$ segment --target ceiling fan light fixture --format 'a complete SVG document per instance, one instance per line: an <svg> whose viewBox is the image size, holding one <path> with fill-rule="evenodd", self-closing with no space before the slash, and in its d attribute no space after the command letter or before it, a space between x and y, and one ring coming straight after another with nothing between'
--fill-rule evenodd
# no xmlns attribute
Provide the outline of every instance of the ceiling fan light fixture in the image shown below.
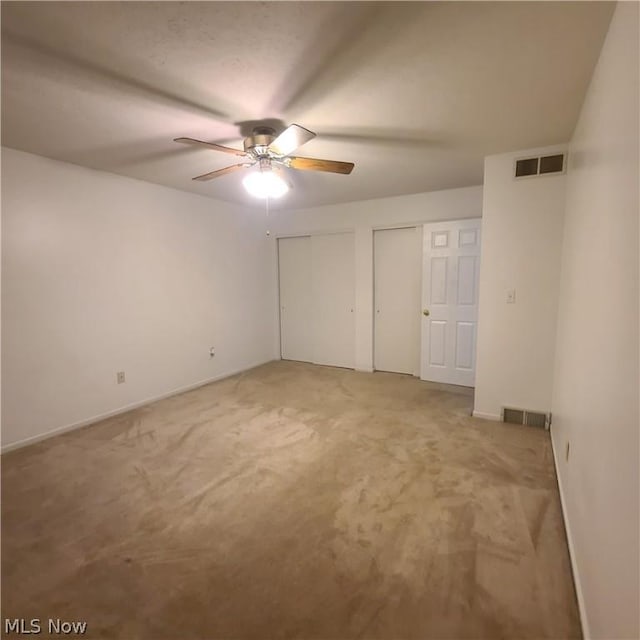
<svg viewBox="0 0 640 640"><path fill-rule="evenodd" d="M271 170L262 170L249 173L243 180L243 184L248 193L253 196L259 198L279 198L289 191L289 186L283 178Z"/></svg>

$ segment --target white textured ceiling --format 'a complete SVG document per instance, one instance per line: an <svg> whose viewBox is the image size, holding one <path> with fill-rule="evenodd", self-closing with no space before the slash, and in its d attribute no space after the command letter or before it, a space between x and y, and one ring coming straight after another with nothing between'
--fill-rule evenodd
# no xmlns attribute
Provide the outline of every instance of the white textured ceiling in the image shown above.
<svg viewBox="0 0 640 640"><path fill-rule="evenodd" d="M241 132L253 121L270 119L280 126L296 121L319 135L299 151L300 155L356 162L351 176L288 170L293 187L280 206L302 207L480 184L485 154L564 142L570 137L613 10L610 2L2 2L2 143L10 147L238 203L253 202L241 186L242 174L231 174L206 183L192 182L191 177L237 162L233 156L174 143L172 139L183 135L241 147Z"/></svg>

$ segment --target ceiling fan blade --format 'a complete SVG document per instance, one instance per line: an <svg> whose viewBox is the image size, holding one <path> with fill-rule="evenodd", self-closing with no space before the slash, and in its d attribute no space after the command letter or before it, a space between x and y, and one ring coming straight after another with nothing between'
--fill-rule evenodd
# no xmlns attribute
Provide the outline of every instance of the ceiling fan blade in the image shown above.
<svg viewBox="0 0 640 640"><path fill-rule="evenodd" d="M350 174L354 167L354 163L301 157L291 157L288 166L295 169L302 170L309 170L330 172L344 174Z"/></svg>
<svg viewBox="0 0 640 640"><path fill-rule="evenodd" d="M245 156L248 154L243 150L236 149L213 143L202 141L196 139L185 137L181 137L179 138L175 138L174 141L192 145L199 146L240 156Z"/></svg>
<svg viewBox="0 0 640 640"><path fill-rule="evenodd" d="M244 163L242 164L232 165L225 168L209 172L192 178L192 180L207 181L239 170L245 168L252 166L250 163Z"/></svg>
<svg viewBox="0 0 640 640"><path fill-rule="evenodd" d="M314 138L316 134L296 124L291 124L269 145L268 149L278 155L287 155Z"/></svg>

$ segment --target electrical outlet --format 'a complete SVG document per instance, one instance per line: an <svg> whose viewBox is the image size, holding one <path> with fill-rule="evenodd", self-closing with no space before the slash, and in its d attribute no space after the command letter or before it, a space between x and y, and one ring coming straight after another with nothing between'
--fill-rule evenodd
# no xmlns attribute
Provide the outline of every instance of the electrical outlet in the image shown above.
<svg viewBox="0 0 640 640"><path fill-rule="evenodd" d="M210 358L213 358L215 355L215 347L211 346L213 347L210 347L209 354Z"/></svg>
<svg viewBox="0 0 640 640"><path fill-rule="evenodd" d="M119 371L121 372L117 372L117 384L121 384L125 382L125 372L123 371Z"/></svg>
<svg viewBox="0 0 640 640"><path fill-rule="evenodd" d="M507 289L506 302L509 304L514 304L516 301L516 293L515 289L509 289L508 291Z"/></svg>
<svg viewBox="0 0 640 640"><path fill-rule="evenodd" d="M568 461L569 459L570 447L570 443L568 440L566 443L565 456L565 460Z"/></svg>

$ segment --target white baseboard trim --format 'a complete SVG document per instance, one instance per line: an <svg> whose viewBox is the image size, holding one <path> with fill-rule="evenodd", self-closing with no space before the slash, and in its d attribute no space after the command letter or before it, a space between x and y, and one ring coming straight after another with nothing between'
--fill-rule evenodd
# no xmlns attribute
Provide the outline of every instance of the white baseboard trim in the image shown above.
<svg viewBox="0 0 640 640"><path fill-rule="evenodd" d="M496 421L501 421L501 416L498 414L493 414L481 412L475 410L471 413L473 417L487 420Z"/></svg>
<svg viewBox="0 0 640 640"><path fill-rule="evenodd" d="M157 401L177 395L250 370L272 361L272 358L247 365L241 368L223 373L207 379L203 380L151 397L118 408L71 424L55 428L46 432L4 445L0 449L0 453L6 453L35 443L100 421L150 404Z"/></svg>
<svg viewBox="0 0 640 640"><path fill-rule="evenodd" d="M374 371L373 367L355 367L355 371L360 372L373 373Z"/></svg>
<svg viewBox="0 0 640 640"><path fill-rule="evenodd" d="M584 640L590 640L592 636L589 627L585 604L575 553L570 524L568 520L564 493L561 476L558 471L559 465L557 455L557 450L554 442L552 425L550 436L552 448L554 465L559 491L562 513L567 539L574 584L575 585L582 631Z"/></svg>

